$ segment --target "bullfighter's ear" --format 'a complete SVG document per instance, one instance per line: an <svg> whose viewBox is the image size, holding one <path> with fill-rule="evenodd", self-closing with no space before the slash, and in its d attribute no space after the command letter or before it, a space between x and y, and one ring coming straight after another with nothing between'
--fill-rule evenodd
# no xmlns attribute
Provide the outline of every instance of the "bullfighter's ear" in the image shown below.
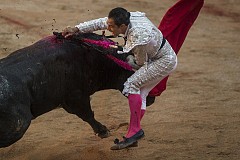
<svg viewBox="0 0 240 160"><path fill-rule="evenodd" d="M118 27L121 29L122 34L125 34L126 30L127 30L128 26L124 24L122 24Z"/></svg>

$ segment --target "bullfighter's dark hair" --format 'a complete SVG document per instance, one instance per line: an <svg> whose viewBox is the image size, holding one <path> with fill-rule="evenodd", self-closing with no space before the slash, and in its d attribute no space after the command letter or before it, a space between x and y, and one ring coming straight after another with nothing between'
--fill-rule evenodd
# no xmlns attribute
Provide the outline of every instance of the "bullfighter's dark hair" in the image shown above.
<svg viewBox="0 0 240 160"><path fill-rule="evenodd" d="M119 26L123 24L128 25L130 22L130 13L125 9L121 7L119 7L112 9L109 13L108 18L112 18L117 26Z"/></svg>

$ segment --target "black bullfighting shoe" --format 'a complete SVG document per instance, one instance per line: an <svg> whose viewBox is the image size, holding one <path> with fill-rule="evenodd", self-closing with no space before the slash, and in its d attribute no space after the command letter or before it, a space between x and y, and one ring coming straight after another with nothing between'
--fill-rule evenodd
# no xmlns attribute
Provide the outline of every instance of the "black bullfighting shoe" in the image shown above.
<svg viewBox="0 0 240 160"><path fill-rule="evenodd" d="M134 147L138 146L138 144L137 140L142 139L140 138L144 137L144 132L141 128L141 130L139 130L136 134L131 137L128 138L124 137L123 138L124 140L120 142L118 141L120 140L116 139L114 141L115 145L114 145L109 149L114 150L118 150L130 147Z"/></svg>

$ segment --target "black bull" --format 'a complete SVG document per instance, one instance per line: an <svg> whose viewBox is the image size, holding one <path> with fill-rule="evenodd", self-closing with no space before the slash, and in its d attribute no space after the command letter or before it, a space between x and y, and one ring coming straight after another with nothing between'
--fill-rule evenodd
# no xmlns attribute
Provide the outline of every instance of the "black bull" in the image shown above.
<svg viewBox="0 0 240 160"><path fill-rule="evenodd" d="M70 113L75 114L90 125L96 134L103 138L108 136L109 132L107 128L95 119L90 103L90 96L97 91L108 89L116 89L121 91L123 88L123 84L126 80L133 72L124 69L108 58L105 54L111 54L123 59L125 55L117 55L116 49L105 49L101 47L83 42L82 39L85 38L97 40L105 38L95 34L80 34L70 39L65 39L60 36L53 35L43 39L32 45L16 51L12 53L7 57L0 60L0 147L6 147L14 143L22 137L31 123L31 120L60 106Z"/></svg>

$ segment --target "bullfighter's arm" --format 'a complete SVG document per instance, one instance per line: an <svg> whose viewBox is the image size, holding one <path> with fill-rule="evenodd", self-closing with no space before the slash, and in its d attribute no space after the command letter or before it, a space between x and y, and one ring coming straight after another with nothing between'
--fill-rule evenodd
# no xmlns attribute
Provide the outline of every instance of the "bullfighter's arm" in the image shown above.
<svg viewBox="0 0 240 160"><path fill-rule="evenodd" d="M98 19L92 20L85 22L79 24L74 27L78 28L81 33L86 33L95 31L99 30L103 30L107 29L107 19L109 18L105 17L104 18L100 18Z"/></svg>
<svg viewBox="0 0 240 160"><path fill-rule="evenodd" d="M134 28L133 28L129 30L129 35L128 33L126 44L121 48L122 49L118 51L118 54L127 53L131 51L134 47L139 46L145 45L149 43L152 37L151 38L151 34L150 31L142 27L136 27Z"/></svg>

